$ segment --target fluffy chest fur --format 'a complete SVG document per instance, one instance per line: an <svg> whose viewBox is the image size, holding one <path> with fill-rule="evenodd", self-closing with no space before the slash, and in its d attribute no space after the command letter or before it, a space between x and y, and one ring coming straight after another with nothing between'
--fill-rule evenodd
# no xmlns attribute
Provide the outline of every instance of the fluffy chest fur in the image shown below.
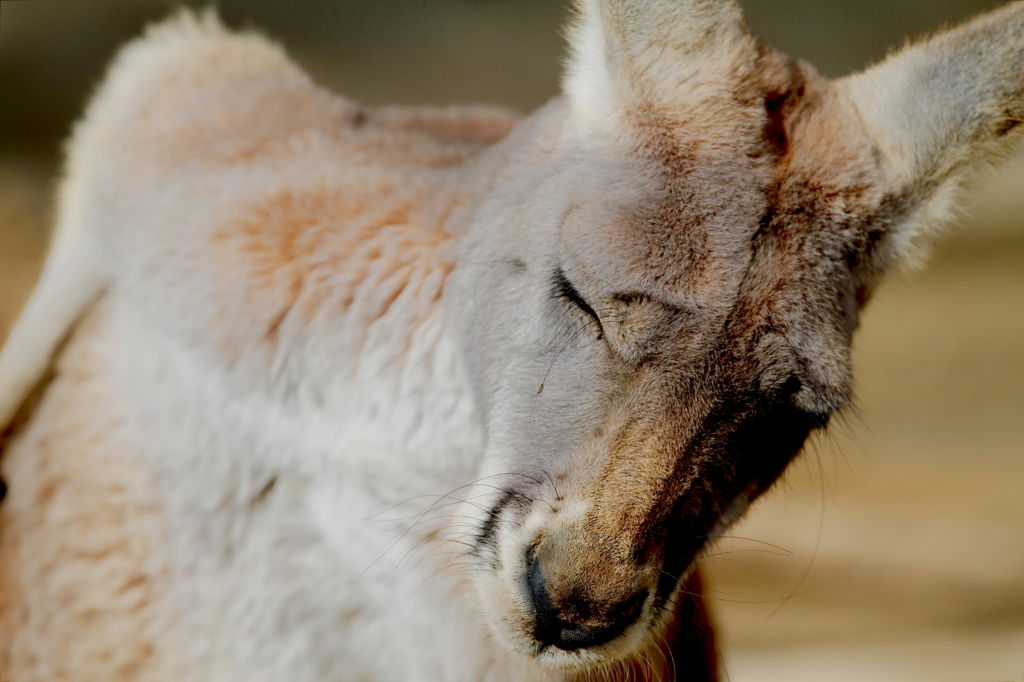
<svg viewBox="0 0 1024 682"><path fill-rule="evenodd" d="M3 603L10 623L3 670L19 679L51 679L61 669L96 679L445 679L499 675L476 653L489 647L466 603L450 547L465 531L453 513L459 486L473 479L481 448L474 403L448 332L444 288L457 258L456 234L475 187L466 161L506 134L517 117L497 110L366 111L321 91L261 39L229 38L216 27L186 19L127 50L79 131L66 196L74 197L104 269L121 273L107 284L103 302L78 329L31 432L20 435L5 458L5 470L18 491L5 507L14 518L40 516L24 550L66 565L56 574L29 578L35 562L17 558L20 521L5 529L3 550L9 577ZM133 584L146 596L124 604L148 624L118 645L102 640L109 628L130 628L132 615L115 608L99 618L108 628L90 629L87 601ZM75 530L83 525L112 537L112 558L76 556ZM92 466L124 493L121 508L97 485L68 480L60 471ZM67 527L42 508L55 495L81 506L82 523ZM56 582L78 570L94 585L83 595L55 600ZM55 618L82 635L75 645L45 634ZM436 649L438 632L467 648L462 656ZM112 424L109 433L76 433L73 423ZM133 539L141 533L161 547L148 555ZM34 639L49 642L43 656L25 654ZM124 653L104 661L101 653L113 644Z"/></svg>

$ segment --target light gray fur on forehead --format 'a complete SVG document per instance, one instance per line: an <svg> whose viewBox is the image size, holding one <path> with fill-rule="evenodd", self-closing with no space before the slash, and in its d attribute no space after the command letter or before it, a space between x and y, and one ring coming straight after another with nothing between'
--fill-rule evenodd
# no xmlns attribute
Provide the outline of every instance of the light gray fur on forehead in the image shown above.
<svg viewBox="0 0 1024 682"><path fill-rule="evenodd" d="M564 251L584 273L605 283L603 288L629 294L646 293L676 305L718 306L731 299L750 260L751 240L767 207L764 189L771 173L744 155L726 155L716 159L695 157L681 173L666 168L648 168L638 172L636 190L603 193L576 204L563 220L561 237Z"/></svg>

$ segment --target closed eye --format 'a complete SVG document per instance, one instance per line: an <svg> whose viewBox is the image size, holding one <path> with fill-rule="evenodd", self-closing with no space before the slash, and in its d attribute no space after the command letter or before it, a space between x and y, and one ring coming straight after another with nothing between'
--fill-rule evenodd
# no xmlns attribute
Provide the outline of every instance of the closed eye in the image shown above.
<svg viewBox="0 0 1024 682"><path fill-rule="evenodd" d="M555 272L553 276L553 281L552 294L556 297L566 300L582 312L593 319L603 333L603 327L600 317L595 311L578 292L568 279L560 267Z"/></svg>

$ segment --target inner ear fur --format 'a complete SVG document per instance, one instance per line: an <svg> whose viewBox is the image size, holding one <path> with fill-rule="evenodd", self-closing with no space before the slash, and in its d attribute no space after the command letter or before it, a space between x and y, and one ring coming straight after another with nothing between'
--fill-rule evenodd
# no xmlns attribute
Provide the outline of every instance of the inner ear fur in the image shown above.
<svg viewBox="0 0 1024 682"><path fill-rule="evenodd" d="M919 260L935 234L954 216L959 191L978 168L1004 154L1020 137L1024 118L1024 2L1015 2L963 25L913 45L863 73L832 82L819 77L809 66L766 53L759 65L765 93L765 143L777 157L761 232L772 246L772 262L786 286L770 297L779 329L801 367L803 385L793 400L812 413L841 404L849 393L848 343L860 308L883 273L895 265Z"/></svg>
<svg viewBox="0 0 1024 682"><path fill-rule="evenodd" d="M845 179L850 210L863 214L865 247L856 264L866 282L895 265L921 262L936 235L957 216L962 189L984 167L1003 156L1022 137L1024 117L1024 2L1010 2L1001 8L905 48L870 69L832 83L821 93L814 115L807 117L803 144L808 147L806 156L819 166L819 183L826 188L837 174Z"/></svg>
<svg viewBox="0 0 1024 682"><path fill-rule="evenodd" d="M630 117L642 111L656 111L671 118L673 112L728 90L734 73L748 71L755 53L755 43L745 26L740 8L733 0L575 0L576 16L569 30L570 56L562 85L579 125L591 133L620 134Z"/></svg>

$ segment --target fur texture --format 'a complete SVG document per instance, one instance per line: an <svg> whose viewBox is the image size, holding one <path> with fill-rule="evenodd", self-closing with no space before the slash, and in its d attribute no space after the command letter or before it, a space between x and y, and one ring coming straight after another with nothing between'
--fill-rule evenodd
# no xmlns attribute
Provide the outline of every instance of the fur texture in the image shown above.
<svg viewBox="0 0 1024 682"><path fill-rule="evenodd" d="M629 679L714 679L716 665L693 558L775 481L809 435L845 405L852 389L849 350L859 311L886 269L911 257L946 217L954 188L1009 144L1024 107L1024 4L1016 3L914 47L861 75L836 82L754 41L731 2L580 0L564 96L524 120L494 109L367 109L321 90L262 37L226 33L211 16L181 15L123 49L72 140L55 245L39 288L0 358L0 418L11 423L2 468L12 490L0 517L0 670L15 680L565 680L600 672ZM13 417L56 356L55 376L28 420Z"/></svg>

